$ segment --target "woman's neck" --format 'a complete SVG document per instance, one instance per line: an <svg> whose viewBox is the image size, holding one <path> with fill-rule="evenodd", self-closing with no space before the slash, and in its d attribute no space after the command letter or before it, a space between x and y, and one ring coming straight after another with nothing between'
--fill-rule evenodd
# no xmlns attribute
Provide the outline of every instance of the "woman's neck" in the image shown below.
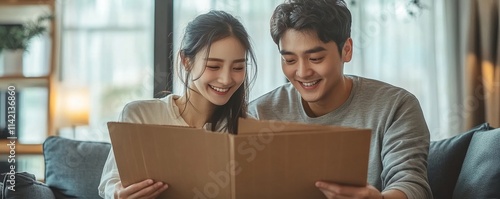
<svg viewBox="0 0 500 199"><path fill-rule="evenodd" d="M202 128L209 120L215 109L217 107L198 93L188 89L187 94L186 94L174 101L179 108L181 116L188 125L197 128Z"/></svg>

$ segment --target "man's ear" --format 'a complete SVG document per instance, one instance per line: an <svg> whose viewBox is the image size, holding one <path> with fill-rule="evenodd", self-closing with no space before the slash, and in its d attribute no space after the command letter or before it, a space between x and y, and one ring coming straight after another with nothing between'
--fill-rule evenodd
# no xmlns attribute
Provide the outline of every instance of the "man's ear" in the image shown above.
<svg viewBox="0 0 500 199"><path fill-rule="evenodd" d="M353 42L351 38L349 37L344 44L343 48L342 49L342 61L347 62L348 62L352 59L353 47Z"/></svg>

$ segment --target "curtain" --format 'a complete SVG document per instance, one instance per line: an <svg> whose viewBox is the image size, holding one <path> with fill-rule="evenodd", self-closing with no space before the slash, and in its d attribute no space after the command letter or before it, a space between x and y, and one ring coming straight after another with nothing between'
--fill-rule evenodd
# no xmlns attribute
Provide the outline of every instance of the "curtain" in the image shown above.
<svg viewBox="0 0 500 199"><path fill-rule="evenodd" d="M383 81L408 90L416 96L420 103L428 126L431 133L431 140L437 140L453 136L461 132L462 117L459 116L461 111L461 96L459 56L458 11L456 3L451 1L442 1L426 0L414 1L392 0L376 0L354 1L350 0L349 4L353 17L352 37L354 42L354 53L352 61L345 66L345 73L358 75Z"/></svg>
<svg viewBox="0 0 500 199"><path fill-rule="evenodd" d="M465 98L466 122L466 128L471 128L486 121L495 127L500 127L500 33L500 2L496 0L474 0L470 2L470 14L467 38L466 73L466 86L467 90Z"/></svg>
<svg viewBox="0 0 500 199"><path fill-rule="evenodd" d="M86 88L89 92L90 104L89 123L88 128L82 126L76 129L67 129L60 125L59 133L63 136L71 136L73 132L79 140L109 140L106 122L117 120L125 104L138 99L150 99L153 92L153 67L154 1L150 0L145 1L131 0L73 0L60 2L62 10L61 17L61 63L60 67L61 79L60 85L66 89L75 89Z"/></svg>

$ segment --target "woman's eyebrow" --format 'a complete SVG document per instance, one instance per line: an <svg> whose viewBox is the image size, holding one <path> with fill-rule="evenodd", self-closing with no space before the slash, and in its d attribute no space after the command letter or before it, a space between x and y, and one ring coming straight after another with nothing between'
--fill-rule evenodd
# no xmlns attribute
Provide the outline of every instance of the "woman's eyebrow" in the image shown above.
<svg viewBox="0 0 500 199"><path fill-rule="evenodd" d="M223 59L215 58L206 58L206 61L213 61L220 62L224 62L224 61ZM233 63L246 62L246 58L242 58L240 59L234 60Z"/></svg>

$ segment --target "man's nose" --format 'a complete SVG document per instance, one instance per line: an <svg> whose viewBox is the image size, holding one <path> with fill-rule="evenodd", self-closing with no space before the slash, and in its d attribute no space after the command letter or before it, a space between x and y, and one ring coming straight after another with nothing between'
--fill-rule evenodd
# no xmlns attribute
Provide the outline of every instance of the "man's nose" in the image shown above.
<svg viewBox="0 0 500 199"><path fill-rule="evenodd" d="M312 72L310 65L307 61L299 61L296 72L296 75L299 77L307 77L312 75L313 74L313 70Z"/></svg>

